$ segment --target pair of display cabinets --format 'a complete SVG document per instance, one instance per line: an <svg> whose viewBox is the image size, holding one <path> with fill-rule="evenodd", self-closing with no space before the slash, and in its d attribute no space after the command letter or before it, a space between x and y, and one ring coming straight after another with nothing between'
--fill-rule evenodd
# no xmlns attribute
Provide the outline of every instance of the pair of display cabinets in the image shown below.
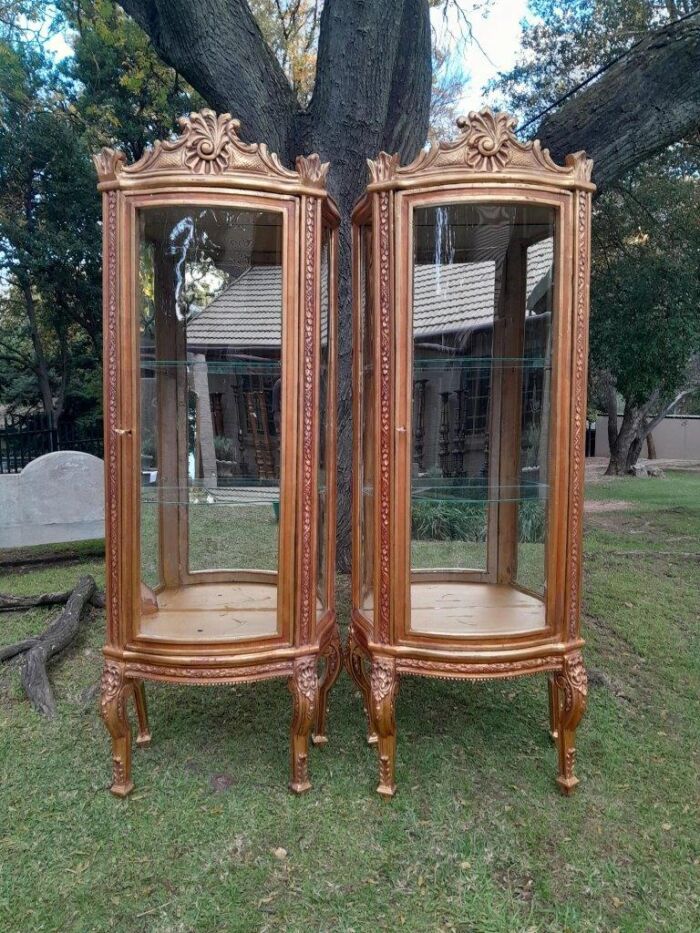
<svg viewBox="0 0 700 933"><path fill-rule="evenodd" d="M159 143L132 166L115 150L103 150L95 160L104 201L105 427L108 632L101 692L101 710L113 742L113 793L124 797L132 788L128 699L135 699L139 746L150 742L143 680L211 684L287 677L293 700L290 789L308 790L308 745L326 742L326 704L343 659L334 600L338 213L324 186L328 165L309 155L288 170L265 146L242 143L236 119L206 110L182 120L181 136ZM511 117L484 111L460 122L459 139L430 146L407 168L385 152L369 163L371 182L353 214L354 386L353 609L344 661L362 693L380 763L379 794L395 794L395 702L400 674L469 679L547 673L551 729L558 746L558 783L566 793L574 788L574 735L587 699L579 629L580 572L589 267L590 163L579 153L558 167L538 144L518 142Z"/></svg>

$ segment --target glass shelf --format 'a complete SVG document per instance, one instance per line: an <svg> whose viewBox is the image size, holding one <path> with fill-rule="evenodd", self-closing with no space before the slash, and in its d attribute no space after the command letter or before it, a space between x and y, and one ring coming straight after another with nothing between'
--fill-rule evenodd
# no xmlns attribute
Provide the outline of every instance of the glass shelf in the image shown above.
<svg viewBox="0 0 700 933"><path fill-rule="evenodd" d="M544 358L534 357L471 357L447 356L442 357L414 358L414 371L430 371L450 369L473 371L491 371L497 369L515 369L545 371L551 371L551 363Z"/></svg>
<svg viewBox="0 0 700 933"><path fill-rule="evenodd" d="M486 482L482 485L478 483L451 485L437 483L422 485L414 480L412 490L412 502L418 502L460 505L466 503L484 504L494 502L519 502L545 499L549 487L547 483L531 482L524 482L512 485L490 485Z"/></svg>
<svg viewBox="0 0 700 933"><path fill-rule="evenodd" d="M246 360L230 361L204 360L154 360L141 358L140 363L141 370L150 370L187 369L199 365L206 365L209 374L243 373L254 372L277 374L281 371L281 364L279 360Z"/></svg>

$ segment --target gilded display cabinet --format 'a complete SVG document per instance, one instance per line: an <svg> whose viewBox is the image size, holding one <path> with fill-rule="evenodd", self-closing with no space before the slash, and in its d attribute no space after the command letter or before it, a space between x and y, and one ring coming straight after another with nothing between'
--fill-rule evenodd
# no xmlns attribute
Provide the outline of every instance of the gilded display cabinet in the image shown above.
<svg viewBox="0 0 700 933"><path fill-rule="evenodd" d="M591 162L578 152L557 166L539 143L519 143L511 116L486 110L459 121L461 134L454 142L434 144L405 168L385 152L369 163L371 180L353 215L355 319L354 396L355 412L353 608L346 664L365 698L372 741L379 745L380 795L395 794L395 705L399 677L404 674L463 679L501 678L536 673L548 675L551 730L558 747L558 783L566 794L574 789L575 731L585 707L587 688L579 626L588 311Z"/></svg>
<svg viewBox="0 0 700 933"><path fill-rule="evenodd" d="M338 214L325 190L326 166L315 155L297 159L296 170L286 169L264 145L243 144L238 135L238 120L206 110L181 120L181 136L158 144L131 166L118 151L104 150L95 158L104 210L104 377L108 631L100 708L113 743L113 793L122 797L131 791L131 736L126 702L133 697L138 721L138 746L150 741L143 682L149 680L208 685L286 677L293 697L290 788L298 793L308 790L308 741L325 742L326 698L342 663L334 607L335 442L336 240Z"/></svg>

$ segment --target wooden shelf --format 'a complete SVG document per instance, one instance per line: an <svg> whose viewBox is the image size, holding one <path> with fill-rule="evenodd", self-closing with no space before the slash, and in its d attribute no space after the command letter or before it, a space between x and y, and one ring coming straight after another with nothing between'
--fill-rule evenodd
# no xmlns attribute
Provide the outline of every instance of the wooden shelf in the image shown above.
<svg viewBox="0 0 700 933"><path fill-rule="evenodd" d="M448 637L490 637L524 635L544 630L546 626L545 606L541 600L511 585L443 581L412 583L411 588L410 633ZM374 609L365 607L361 611L369 620L373 620Z"/></svg>
<svg viewBox="0 0 700 933"><path fill-rule="evenodd" d="M201 583L161 591L157 595L158 611L149 615L142 615L140 623L140 636L152 639L177 642L220 641L234 641L273 636L277 634L277 586L268 584L248 583Z"/></svg>
<svg viewBox="0 0 700 933"><path fill-rule="evenodd" d="M412 583L410 629L413 633L446 636L489 636L530 634L546 627L544 602L510 585L454 582Z"/></svg>

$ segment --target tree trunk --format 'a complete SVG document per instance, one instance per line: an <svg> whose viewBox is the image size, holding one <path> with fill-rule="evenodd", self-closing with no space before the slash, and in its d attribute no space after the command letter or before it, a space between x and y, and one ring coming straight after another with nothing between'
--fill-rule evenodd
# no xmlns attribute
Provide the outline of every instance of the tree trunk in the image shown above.
<svg viewBox="0 0 700 933"><path fill-rule="evenodd" d="M618 429L617 406L618 408L617 393L612 378L608 375L607 382L607 432L609 449L612 455L612 453L616 447Z"/></svg>
<svg viewBox="0 0 700 933"><path fill-rule="evenodd" d="M301 152L315 151L332 164L328 184L341 212L339 263L339 381L338 390L339 570L349 568L351 438L350 400L351 393L350 210L367 183L366 158L374 158L381 149L399 153L404 162L414 157L427 137L431 80L431 43L428 0L326 0L321 17L315 89L308 111L301 110L275 56L266 44L245 0L118 0L149 35L162 58L183 75L215 109L229 110L241 120L244 139L268 143L288 165ZM695 129L700 121L700 12L654 33L541 124L538 134L556 159L583 147L595 163L594 178L600 189L612 183L633 166Z"/></svg>
<svg viewBox="0 0 700 933"><path fill-rule="evenodd" d="M43 406L49 428L56 428L56 422L53 397L50 380L49 369L38 324L33 294L29 282L25 280L22 285L22 290L25 302L25 307L33 349L35 362L35 371L39 386Z"/></svg>
<svg viewBox="0 0 700 933"><path fill-rule="evenodd" d="M605 475L629 475L639 456L644 438L644 418L643 413L637 406L626 404L622 422L610 448L610 459Z"/></svg>
<svg viewBox="0 0 700 933"><path fill-rule="evenodd" d="M649 460L653 460L657 459L657 453L653 436L651 432L646 436L647 450L647 456Z"/></svg>
<svg viewBox="0 0 700 933"><path fill-rule="evenodd" d="M360 0L326 0L322 13L316 85L309 110L309 147L331 163L328 187L340 210L338 289L339 313L338 348L338 545L337 552L338 568L342 573L350 570L352 439L351 392L352 353L351 210L367 186L367 159L375 157L380 150L400 151L405 161L414 158L427 136L431 83L429 10L422 0L396 0L368 4Z"/></svg>
<svg viewBox="0 0 700 933"><path fill-rule="evenodd" d="M647 402L642 405L633 405L627 402L619 432L610 429L611 418L608 418L608 433L611 455L606 475L622 475L631 473L640 455L644 442L648 441L649 459L655 459L656 451L651 434L662 420L674 411L682 400L698 390L697 384L679 392L667 405L660 404L659 391L655 390ZM650 416L650 411L661 408L656 416Z"/></svg>

